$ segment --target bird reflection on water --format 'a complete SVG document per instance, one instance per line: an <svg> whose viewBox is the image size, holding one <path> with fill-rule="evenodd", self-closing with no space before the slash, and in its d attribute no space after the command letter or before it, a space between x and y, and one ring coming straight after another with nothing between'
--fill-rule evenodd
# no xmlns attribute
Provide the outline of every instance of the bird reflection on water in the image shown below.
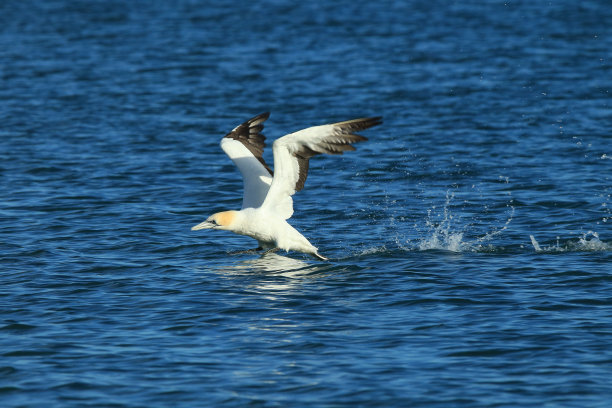
<svg viewBox="0 0 612 408"><path fill-rule="evenodd" d="M284 256L274 253L268 253L256 258L237 261L230 265L225 265L215 269L220 273L224 275L241 276L247 276L254 279L251 282L254 288L267 291L289 290L294 288L302 282L307 280L320 278L327 275L328 272L334 269L334 266L329 264L316 264L297 259Z"/></svg>

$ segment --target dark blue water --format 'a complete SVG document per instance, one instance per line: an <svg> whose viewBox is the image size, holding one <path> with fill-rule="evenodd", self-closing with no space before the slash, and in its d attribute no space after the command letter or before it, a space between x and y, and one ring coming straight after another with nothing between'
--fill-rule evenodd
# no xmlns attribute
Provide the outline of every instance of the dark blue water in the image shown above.
<svg viewBox="0 0 612 408"><path fill-rule="evenodd" d="M376 1L297 2L103 1L8 1L0 4L0 404L4 407L192 407L196 406L459 407L608 407L612 398L612 12L609 1ZM314 157L305 190L295 196L294 225L333 262L321 263L301 254L229 255L233 251L254 247L250 239L218 231L189 231L213 212L240 207L242 183L237 171L218 146L220 138L239 123L263 111L273 112L264 132L270 140L304 127L365 116L383 115L384 124L363 133L371 139L343 157Z"/></svg>

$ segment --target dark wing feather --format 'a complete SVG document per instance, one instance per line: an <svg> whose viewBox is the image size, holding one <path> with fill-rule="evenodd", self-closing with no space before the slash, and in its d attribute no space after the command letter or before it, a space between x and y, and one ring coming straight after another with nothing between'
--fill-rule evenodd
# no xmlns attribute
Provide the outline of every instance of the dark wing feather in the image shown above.
<svg viewBox="0 0 612 408"><path fill-rule="evenodd" d="M225 138L230 138L238 141L242 143L258 160L273 177L273 172L266 163L263 157L263 152L265 145L265 141L266 137L261 133L264 127L263 123L269 118L270 114L268 111L252 118L238 126L225 136Z"/></svg>
<svg viewBox="0 0 612 408"><path fill-rule="evenodd" d="M354 151L355 147L351 144L369 140L365 137L352 132L364 130L382 123L382 117L370 117L357 119L336 123L329 125L331 131L329 135L317 143L309 144L302 144L297 151L292 152L293 156L297 158L299 166L299 175L296 182L295 191L297 192L302 190L307 177L309 165L309 159L314 156L320 154L343 154L344 151Z"/></svg>

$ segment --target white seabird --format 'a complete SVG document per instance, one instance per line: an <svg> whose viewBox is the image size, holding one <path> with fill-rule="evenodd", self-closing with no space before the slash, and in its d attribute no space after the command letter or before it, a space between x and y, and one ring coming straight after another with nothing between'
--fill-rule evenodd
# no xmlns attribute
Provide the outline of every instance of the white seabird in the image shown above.
<svg viewBox="0 0 612 408"><path fill-rule="evenodd" d="M239 169L243 177L244 192L241 210L219 212L212 215L203 222L193 227L192 230L209 229L227 230L256 239L260 245L257 249L296 251L312 255L321 260L326 260L308 240L286 221L293 215L293 204L292 195L303 188L307 175L310 157L320 154L341 154L345 151L355 150L351 143L366 141L365 137L353 133L382 123L381 117L361 118L342 122L311 127L281 137L273 143L274 173L267 165L262 156L266 138L261 132L270 113L262 113L236 127L221 140L220 146Z"/></svg>

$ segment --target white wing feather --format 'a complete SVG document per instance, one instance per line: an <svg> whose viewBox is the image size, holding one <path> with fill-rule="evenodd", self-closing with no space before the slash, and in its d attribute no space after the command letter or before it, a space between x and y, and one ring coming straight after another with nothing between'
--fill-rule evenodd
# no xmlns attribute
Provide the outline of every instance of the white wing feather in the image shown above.
<svg viewBox="0 0 612 408"><path fill-rule="evenodd" d="M272 177L269 172L255 156L240 142L236 140L227 138L223 138L220 144L222 149L238 168L242 174L244 190L242 208L257 208L261 206L267 194L272 182Z"/></svg>
<svg viewBox="0 0 612 408"><path fill-rule="evenodd" d="M293 201L291 196L302 189L307 176L309 159L318 154L341 154L345 151L355 150L351 143L368 140L364 137L353 133L353 131L362 130L381 123L380 118L375 118L365 118L325 125L311 127L297 132L286 135L276 140L273 144L274 168L274 177L267 195L262 205L286 219L290 218L293 213Z"/></svg>

